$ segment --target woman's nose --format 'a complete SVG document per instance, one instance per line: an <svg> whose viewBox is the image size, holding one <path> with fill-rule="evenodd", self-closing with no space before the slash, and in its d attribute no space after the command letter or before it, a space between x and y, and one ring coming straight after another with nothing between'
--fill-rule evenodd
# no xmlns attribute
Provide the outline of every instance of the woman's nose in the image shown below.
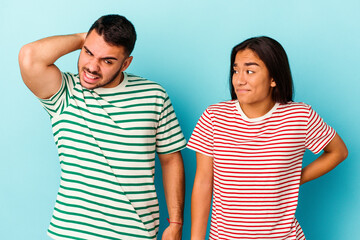
<svg viewBox="0 0 360 240"><path fill-rule="evenodd" d="M246 84L246 78L243 74L239 73L237 73L233 75L233 78L234 84L242 85Z"/></svg>

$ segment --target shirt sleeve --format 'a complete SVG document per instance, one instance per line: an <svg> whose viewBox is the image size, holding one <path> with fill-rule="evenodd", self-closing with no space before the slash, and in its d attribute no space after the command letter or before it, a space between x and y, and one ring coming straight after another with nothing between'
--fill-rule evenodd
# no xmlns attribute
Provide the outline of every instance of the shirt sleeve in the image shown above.
<svg viewBox="0 0 360 240"><path fill-rule="evenodd" d="M325 123L321 117L310 107L309 112L309 118L308 122L306 135L305 146L314 153L317 154L323 150L336 134L335 130Z"/></svg>
<svg viewBox="0 0 360 240"><path fill-rule="evenodd" d="M68 75L70 74L62 73L62 81L61 86L57 93L56 93L51 97L47 99L44 99L38 98L41 104L48 113L50 116L52 118L58 115L63 112L63 110L67 107L69 98L69 88L68 88L70 76Z"/></svg>
<svg viewBox="0 0 360 240"><path fill-rule="evenodd" d="M162 110L161 111L157 129L156 136L156 147L157 153L162 154L166 154L174 152L179 151L186 147L186 141L183 134L172 105L170 99L165 92L165 98Z"/></svg>
<svg viewBox="0 0 360 240"><path fill-rule="evenodd" d="M188 148L205 155L213 157L214 142L214 138L213 123L211 118L211 114L208 108L202 115L199 120L193 132L187 145Z"/></svg>

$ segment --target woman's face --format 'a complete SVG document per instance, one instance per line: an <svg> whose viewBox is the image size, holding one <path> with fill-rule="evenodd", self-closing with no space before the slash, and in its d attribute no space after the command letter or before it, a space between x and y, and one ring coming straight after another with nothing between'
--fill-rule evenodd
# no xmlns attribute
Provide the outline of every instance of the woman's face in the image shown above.
<svg viewBox="0 0 360 240"><path fill-rule="evenodd" d="M233 68L234 72L232 78L232 82L238 101L243 105L254 105L268 104L273 103L272 97L272 93L273 89L276 85L275 81L269 76L268 70L264 62L259 58L255 52L249 49L245 49L237 52L234 63Z"/></svg>

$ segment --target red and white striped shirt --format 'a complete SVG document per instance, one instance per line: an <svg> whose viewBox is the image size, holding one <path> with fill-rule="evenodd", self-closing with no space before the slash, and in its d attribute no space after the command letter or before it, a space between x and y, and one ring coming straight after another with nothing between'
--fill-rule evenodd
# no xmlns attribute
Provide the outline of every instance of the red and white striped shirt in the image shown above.
<svg viewBox="0 0 360 240"><path fill-rule="evenodd" d="M243 113L237 100L233 100L213 105L207 108L198 122L188 143L188 148L209 156L213 157L214 184L213 189L213 204L210 233L210 239L277 239L281 240L300 239L305 239L303 232L295 217L295 213L297 206L303 155L306 148L317 154L335 137L335 132L330 126L326 125L316 112L308 105L294 102L283 104L276 103L272 109L262 117L250 119Z"/></svg>

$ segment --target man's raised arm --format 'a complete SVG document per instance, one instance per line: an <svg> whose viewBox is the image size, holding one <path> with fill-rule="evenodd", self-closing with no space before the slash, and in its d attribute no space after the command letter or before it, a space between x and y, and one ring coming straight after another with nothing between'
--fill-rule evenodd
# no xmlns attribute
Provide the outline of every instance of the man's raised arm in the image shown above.
<svg viewBox="0 0 360 240"><path fill-rule="evenodd" d="M21 49L19 55L19 62L21 74L24 82L31 91L39 98L46 99L52 96L60 89L61 83L61 72L54 64L57 59L69 53L82 48L87 33L79 33L77 34L49 37L24 45Z"/></svg>

